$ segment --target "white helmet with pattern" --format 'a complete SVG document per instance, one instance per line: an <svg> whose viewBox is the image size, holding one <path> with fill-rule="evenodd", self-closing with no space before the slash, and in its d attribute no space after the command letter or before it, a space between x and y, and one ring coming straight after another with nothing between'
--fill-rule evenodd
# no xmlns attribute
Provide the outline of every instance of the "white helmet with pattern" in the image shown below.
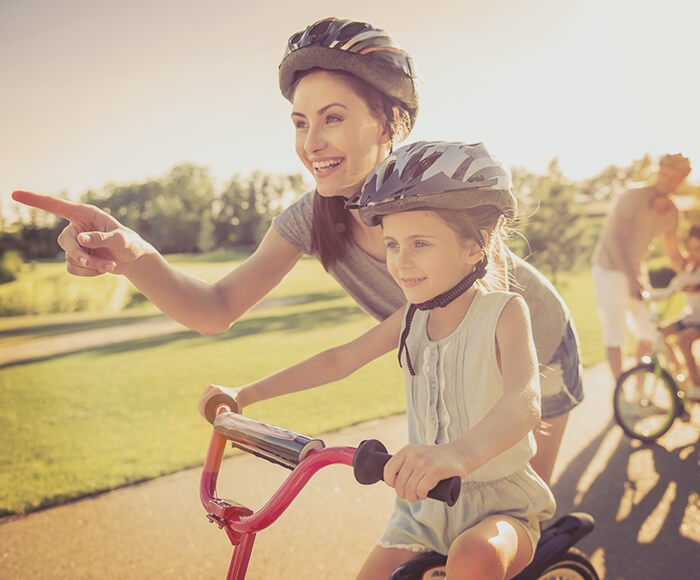
<svg viewBox="0 0 700 580"><path fill-rule="evenodd" d="M378 225L382 216L412 209L468 209L483 205L495 205L508 217L515 214L517 204L512 192L512 183L509 171L489 153L482 143L470 144L440 141L419 141L397 149L373 169L366 179L360 193L349 200L346 207L350 209L359 209L361 219L368 225Z"/></svg>

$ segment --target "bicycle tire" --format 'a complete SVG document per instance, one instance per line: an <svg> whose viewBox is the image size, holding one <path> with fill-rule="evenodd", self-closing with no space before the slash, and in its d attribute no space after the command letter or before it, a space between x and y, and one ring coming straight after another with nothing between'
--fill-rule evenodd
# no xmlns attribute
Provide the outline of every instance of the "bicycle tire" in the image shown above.
<svg viewBox="0 0 700 580"><path fill-rule="evenodd" d="M587 557L581 552L574 548L570 548L559 560L549 566L542 574L537 577L537 580L600 580L598 575L595 569Z"/></svg>
<svg viewBox="0 0 700 580"><path fill-rule="evenodd" d="M654 363L642 363L621 374L617 382L613 397L613 404L615 419L618 424L629 437L646 442L653 442L667 432L671 427L678 413L677 385L669 373L664 369L657 375L654 368ZM638 395L641 388L642 396Z"/></svg>

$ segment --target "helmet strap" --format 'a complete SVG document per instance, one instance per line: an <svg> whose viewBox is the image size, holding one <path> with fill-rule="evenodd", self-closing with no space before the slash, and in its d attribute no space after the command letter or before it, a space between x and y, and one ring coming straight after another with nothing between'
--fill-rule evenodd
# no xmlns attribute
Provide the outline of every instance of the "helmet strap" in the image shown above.
<svg viewBox="0 0 700 580"><path fill-rule="evenodd" d="M401 355L404 350L406 351L406 361L409 372L413 377L416 374L413 368L406 343L412 320L415 314L416 310L428 310L440 307L444 307L466 292L478 280L485 276L488 260L485 255L475 266L473 270L458 283L454 287L430 300L417 304L410 304L406 317L405 327L400 339L400 346L398 355L399 365L402 366L401 361Z"/></svg>

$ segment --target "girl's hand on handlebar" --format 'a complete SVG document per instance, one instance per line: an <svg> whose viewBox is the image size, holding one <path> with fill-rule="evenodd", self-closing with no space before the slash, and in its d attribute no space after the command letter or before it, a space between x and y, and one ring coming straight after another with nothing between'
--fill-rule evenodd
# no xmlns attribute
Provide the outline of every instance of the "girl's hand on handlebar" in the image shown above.
<svg viewBox="0 0 700 580"><path fill-rule="evenodd" d="M16 201L54 214L67 220L71 223L62 231L57 240L59 245L65 252L68 273L80 276L97 276L107 272L116 273L123 273L130 263L147 253L152 253L156 251L134 231L122 225L119 221L95 206L67 201L55 197L24 191L13 191L12 198Z"/></svg>
<svg viewBox="0 0 700 580"><path fill-rule="evenodd" d="M208 421L213 424L216 414L216 408L221 404L226 404L230 407L232 412L238 413L242 412L243 407L238 400L238 394L241 388L230 388L217 385L211 383L204 391L200 397L197 407L201 415Z"/></svg>
<svg viewBox="0 0 700 580"><path fill-rule="evenodd" d="M429 491L435 487L439 481L455 476L463 476L461 459L449 445L407 445L392 457L384 467L384 481L394 489L399 497L410 502L414 502L426 499Z"/></svg>

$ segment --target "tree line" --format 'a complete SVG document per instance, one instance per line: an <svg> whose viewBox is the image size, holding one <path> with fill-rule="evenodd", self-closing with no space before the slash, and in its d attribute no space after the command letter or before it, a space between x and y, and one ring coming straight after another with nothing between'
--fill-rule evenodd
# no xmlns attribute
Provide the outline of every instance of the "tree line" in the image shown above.
<svg viewBox="0 0 700 580"><path fill-rule="evenodd" d="M272 175L257 171L247 176L234 175L218 192L208 168L187 163L175 166L163 177L126 185L108 184L98 191L90 190L81 195L79 201L94 205L112 215L124 225L134 230L163 253L201 253L219 249L244 248L254 246L259 242L275 216L289 203L303 192L305 188L302 176L298 174ZM55 239L67 224L65 220L37 210L30 210L28 218L17 217L12 224L0 211L0 263L9 252L25 260L50 259L61 253Z"/></svg>
<svg viewBox="0 0 700 580"><path fill-rule="evenodd" d="M236 175L217 192L208 168L187 163L175 166L163 177L126 185L106 185L100 191L87 190L79 200L94 205L109 213L126 226L135 230L163 253L202 253L218 249L251 248L258 244L274 217L308 188L301 174L271 174L255 172L247 176ZM519 201L519 217L511 244L515 252L528 259L555 282L558 272L576 269L589 258L603 219L590 218L588 210L592 203L609 201L629 187L652 181L655 163L648 155L624 167L611 165L595 176L577 182L566 178L559 167L557 159L552 160L544 174L536 174L521 168L512 169L514 189ZM67 222L40 211L31 211L28 220L19 217L12 223L0 213L0 283L13 279L12 271L21 266L22 261L53 258L61 251L55 240ZM700 196L700 187L686 184L679 193Z"/></svg>

